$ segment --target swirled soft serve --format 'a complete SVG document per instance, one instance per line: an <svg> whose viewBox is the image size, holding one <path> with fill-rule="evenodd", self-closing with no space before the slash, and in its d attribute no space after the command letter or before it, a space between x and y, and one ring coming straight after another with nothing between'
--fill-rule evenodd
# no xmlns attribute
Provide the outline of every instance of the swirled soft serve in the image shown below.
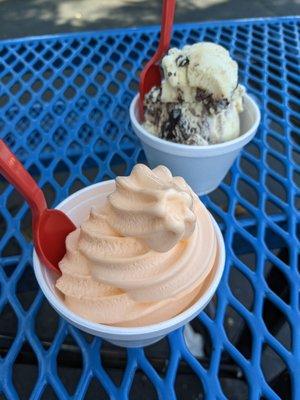
<svg viewBox="0 0 300 400"><path fill-rule="evenodd" d="M151 170L145 165L137 164L129 177L117 177L114 191L107 198L106 204L102 207L95 206L91 211L88 219L75 231L68 236L66 243L67 252L60 264L62 275L57 281L56 286L63 293L65 304L75 313L94 322L119 326L136 326L152 324L171 318L188 307L199 297L202 287L216 260L217 244L215 233L209 213L182 178L172 176L169 170L163 165Z"/></svg>

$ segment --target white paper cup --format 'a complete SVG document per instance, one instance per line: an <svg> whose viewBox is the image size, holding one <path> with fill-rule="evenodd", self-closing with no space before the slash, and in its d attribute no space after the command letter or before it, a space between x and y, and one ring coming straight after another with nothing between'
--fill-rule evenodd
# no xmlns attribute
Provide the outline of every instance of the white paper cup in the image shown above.
<svg viewBox="0 0 300 400"><path fill-rule="evenodd" d="M161 164L167 166L175 176L182 176L198 195L203 195L211 192L217 188L227 173L240 152L245 145L251 141L257 130L260 120L260 112L258 107L253 99L245 93L244 98L244 110L240 115L241 135L236 139L220 144L205 146L196 146L174 143L157 137L149 132L140 124L138 116L138 101L139 95L135 96L130 106L130 116L132 127L134 131L140 140L150 167L153 168Z"/></svg>
<svg viewBox="0 0 300 400"><path fill-rule="evenodd" d="M115 327L91 322L77 315L68 309L64 304L62 296L54 286L58 277L57 274L42 265L35 251L33 253L33 265L36 278L45 296L49 302L58 313L69 322L78 328L93 335L99 336L114 344L125 347L137 347L149 345L161 339L168 333L185 324L195 317L208 303L216 290L222 275L224 269L225 259L225 253L223 237L217 224L212 218L216 233L218 242L218 260L210 277L203 289L203 295L189 308L180 314L168 320L156 324L140 327ZM106 181L89 186L75 193L59 204L56 208L65 212L72 220L78 227L88 216L92 206L104 204L108 194L114 190L115 186L114 181Z"/></svg>

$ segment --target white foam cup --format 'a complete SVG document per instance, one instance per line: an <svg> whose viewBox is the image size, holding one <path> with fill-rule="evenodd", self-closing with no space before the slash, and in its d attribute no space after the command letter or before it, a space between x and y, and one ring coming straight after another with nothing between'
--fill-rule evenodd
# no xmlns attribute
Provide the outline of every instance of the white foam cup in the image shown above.
<svg viewBox="0 0 300 400"><path fill-rule="evenodd" d="M140 140L146 156L149 166L153 168L161 164L167 166L171 171L173 176L182 176L198 195L203 195L211 192L217 188L227 173L243 147L252 140L257 130L260 120L260 112L258 107L254 100L246 93L244 96L244 110L240 115L240 119L241 135L236 139L223 143L213 145L197 146L174 143L157 137L152 134L143 127L139 121L138 102L139 95L135 96L130 106L130 117L133 130Z"/></svg>
<svg viewBox="0 0 300 400"><path fill-rule="evenodd" d="M65 305L61 293L56 289L55 285L58 275L44 266L40 261L35 251L33 253L33 265L36 278L45 296L54 309L64 318L73 325L82 330L89 333L102 338L116 345L127 347L137 347L149 345L159 340L172 331L186 324L203 310L214 294L220 281L224 269L225 259L225 253L223 237L217 224L212 218L218 242L218 259L209 278L205 282L201 296L193 305L178 315L162 322L151 325L139 327L118 327L95 323L85 319L77 315L68 309ZM76 226L80 226L83 221L87 219L92 206L104 204L108 194L114 190L115 186L114 181L106 181L89 186L73 194L59 204L56 208L65 212L72 220Z"/></svg>

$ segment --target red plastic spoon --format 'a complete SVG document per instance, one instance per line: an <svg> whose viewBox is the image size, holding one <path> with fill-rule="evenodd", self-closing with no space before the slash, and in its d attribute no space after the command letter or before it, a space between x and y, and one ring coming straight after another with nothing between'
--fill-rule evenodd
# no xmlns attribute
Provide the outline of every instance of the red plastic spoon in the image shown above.
<svg viewBox="0 0 300 400"><path fill-rule="evenodd" d="M163 5L161 25L161 30L159 43L158 48L154 55L150 60L145 66L140 75L139 94L139 101L140 117L143 121L144 115L143 104L145 95L155 86L160 86L161 82L161 73L159 63L168 50L169 50L175 10L176 0L163 0Z"/></svg>
<svg viewBox="0 0 300 400"><path fill-rule="evenodd" d="M58 264L65 254L66 250L65 243L66 236L76 228L72 221L61 211L53 209L48 209L44 195L42 191L34 180L15 156L9 149L1 139L0 141L0 172L19 192L30 206L32 213L32 224L35 248L42 263L50 269L60 272Z"/></svg>

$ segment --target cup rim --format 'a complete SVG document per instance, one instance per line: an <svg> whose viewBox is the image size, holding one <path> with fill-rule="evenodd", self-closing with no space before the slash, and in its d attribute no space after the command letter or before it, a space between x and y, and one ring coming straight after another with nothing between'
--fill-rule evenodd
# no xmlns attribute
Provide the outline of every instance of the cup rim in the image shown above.
<svg viewBox="0 0 300 400"><path fill-rule="evenodd" d="M254 99L245 91L244 96L246 103L249 103L253 110L253 113L255 117L252 125L246 132L234 139L226 142L210 145L192 145L176 143L157 137L145 129L139 121L136 115L137 103L139 99L139 92L135 95L131 102L129 110L130 118L132 124L139 132L141 137L143 136L156 147L162 150L162 146L164 146L166 151L168 147L169 152L174 151L178 154L178 152L189 152L190 155L195 155L201 153L214 153L217 151L230 151L234 148L240 147L246 143L257 129L261 119L260 109Z"/></svg>
<svg viewBox="0 0 300 400"><path fill-rule="evenodd" d="M175 316L167 320L154 324L135 327L123 327L113 326L92 322L72 312L58 297L54 295L51 289L50 289L42 272L43 268L47 268L40 262L34 247L33 252L33 265L35 276L42 291L48 301L55 310L66 319L77 326L83 329L92 331L112 337L116 336L124 338L131 338L137 335L156 333L169 330L174 326L179 327L182 321L188 320L189 317L197 314L197 310L202 310L215 292L222 277L225 266L225 246L223 237L220 228L211 214L210 214L217 238L219 249L219 263L211 285L201 297L187 309ZM76 192L64 200L54 208L61 209L61 207L79 195L79 194L100 186L113 184L115 180L109 180L90 185Z"/></svg>

